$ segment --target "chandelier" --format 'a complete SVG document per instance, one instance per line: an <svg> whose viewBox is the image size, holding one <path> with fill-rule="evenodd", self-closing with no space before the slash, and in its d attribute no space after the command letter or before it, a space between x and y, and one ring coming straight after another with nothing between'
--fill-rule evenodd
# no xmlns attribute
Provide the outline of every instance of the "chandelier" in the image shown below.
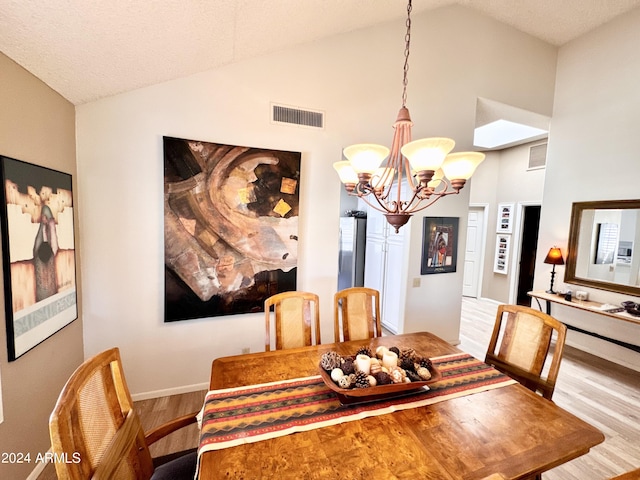
<svg viewBox="0 0 640 480"><path fill-rule="evenodd" d="M346 147L343 152L347 159L333 164L348 194L360 197L373 208L384 213L387 220L395 229L396 233L407 223L413 214L428 207L444 196L458 194L486 155L478 152L468 152L450 153L456 144L453 139L438 137L411 141L411 128L413 124L406 106L408 76L408 60L410 51L411 19L412 1L408 0L403 75L402 105L395 123L391 149L381 145L371 144L357 144Z"/></svg>

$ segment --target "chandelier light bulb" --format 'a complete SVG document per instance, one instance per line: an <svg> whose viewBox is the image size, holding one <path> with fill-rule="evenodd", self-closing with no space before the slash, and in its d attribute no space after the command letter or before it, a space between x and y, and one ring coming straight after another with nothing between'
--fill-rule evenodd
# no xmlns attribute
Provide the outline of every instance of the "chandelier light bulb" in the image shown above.
<svg viewBox="0 0 640 480"><path fill-rule="evenodd" d="M356 173L364 173L373 174L383 161L389 154L390 150L385 146L374 144L356 144L347 147L343 150L344 155L350 162L352 167Z"/></svg>
<svg viewBox="0 0 640 480"><path fill-rule="evenodd" d="M459 180L457 179L467 180L471 177L480 163L484 160L485 156L483 153L477 152L460 152L447 155L443 164L442 165L442 169L446 177L451 180Z"/></svg>
<svg viewBox="0 0 640 480"><path fill-rule="evenodd" d="M408 160L413 170L417 172L424 171L435 171L439 169L448 153L455 147L455 141L448 138L437 137L435 138L427 138L413 141L406 144L401 148L401 152Z"/></svg>
<svg viewBox="0 0 640 480"><path fill-rule="evenodd" d="M339 176L340 180L343 184L354 184L358 183L359 179L357 174L353 168L350 162L345 160L346 161L339 161L334 163L333 166L337 172Z"/></svg>

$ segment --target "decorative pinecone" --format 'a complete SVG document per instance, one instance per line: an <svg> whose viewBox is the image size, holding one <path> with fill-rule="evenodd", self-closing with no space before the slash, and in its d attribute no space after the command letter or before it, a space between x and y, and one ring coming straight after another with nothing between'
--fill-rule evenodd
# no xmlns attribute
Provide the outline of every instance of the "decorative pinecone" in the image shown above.
<svg viewBox="0 0 640 480"><path fill-rule="evenodd" d="M343 359L341 367L346 376L350 374L355 373L354 360L350 357L348 357Z"/></svg>
<svg viewBox="0 0 640 480"><path fill-rule="evenodd" d="M322 368L327 371L331 371L335 368L341 367L342 360L340 356L337 352L333 351L329 351L322 354L320 363Z"/></svg>
<svg viewBox="0 0 640 480"><path fill-rule="evenodd" d="M395 353L396 353L396 355L400 356L400 352L399 348L394 346L394 347L389 348L389 351L391 351Z"/></svg>
<svg viewBox="0 0 640 480"><path fill-rule="evenodd" d="M389 374L381 371L373 375L376 380L378 385L385 385L393 383Z"/></svg>
<svg viewBox="0 0 640 480"><path fill-rule="evenodd" d="M366 355L370 357L372 357L373 356L371 351L369 347L367 346L361 346L356 353L356 355Z"/></svg>
<svg viewBox="0 0 640 480"><path fill-rule="evenodd" d="M414 363L412 359L407 357L401 359L400 364L399 366L406 371L410 371L414 370Z"/></svg>
<svg viewBox="0 0 640 480"><path fill-rule="evenodd" d="M429 358L425 357L424 357L419 360L419 364L420 366L425 368L430 369L432 368L432 362Z"/></svg>
<svg viewBox="0 0 640 480"><path fill-rule="evenodd" d="M418 374L415 371L411 370L406 370L406 374L409 379L413 382L419 381L423 381L422 380Z"/></svg>
<svg viewBox="0 0 640 480"><path fill-rule="evenodd" d="M370 387L370 385L367 374L363 372L357 372L355 376L355 380L354 385L357 388L366 388Z"/></svg>
<svg viewBox="0 0 640 480"><path fill-rule="evenodd" d="M402 348L400 351L399 359L403 359L407 358L413 361L415 361L418 357L415 350L412 348Z"/></svg>

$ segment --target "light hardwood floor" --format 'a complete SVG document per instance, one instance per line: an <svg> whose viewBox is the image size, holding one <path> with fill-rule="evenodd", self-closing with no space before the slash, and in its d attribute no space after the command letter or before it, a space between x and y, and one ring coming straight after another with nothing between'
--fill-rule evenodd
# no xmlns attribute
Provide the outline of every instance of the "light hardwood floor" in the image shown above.
<svg viewBox="0 0 640 480"><path fill-rule="evenodd" d="M597 446L588 454L543 474L543 480L605 480L629 470L640 467L640 373L614 364L567 346L553 399L556 404L600 429L606 436L605 442ZM462 304L461 339L459 348L483 360L494 322L497 304L464 297ZM200 408L205 392L192 393L136 402L136 406L146 430L177 416ZM152 446L152 452L154 456L194 447L197 442L197 432L195 424ZM48 465L37 480L56 480L53 465Z"/></svg>

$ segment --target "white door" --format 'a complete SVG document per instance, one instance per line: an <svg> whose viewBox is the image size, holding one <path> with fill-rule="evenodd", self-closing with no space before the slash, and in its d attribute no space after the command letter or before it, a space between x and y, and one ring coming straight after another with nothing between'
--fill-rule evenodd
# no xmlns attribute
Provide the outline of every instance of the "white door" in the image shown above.
<svg viewBox="0 0 640 480"><path fill-rule="evenodd" d="M400 325L400 316L402 292L401 293L402 277L402 265L404 254L404 241L403 236L391 233L387 240L387 245L384 282L384 288L381 292L381 317L382 325L393 334L399 333Z"/></svg>
<svg viewBox="0 0 640 480"><path fill-rule="evenodd" d="M467 234L463 276L463 296L477 298L479 294L480 282L480 276L482 268L482 262L484 222L484 207L470 207L468 214Z"/></svg>

